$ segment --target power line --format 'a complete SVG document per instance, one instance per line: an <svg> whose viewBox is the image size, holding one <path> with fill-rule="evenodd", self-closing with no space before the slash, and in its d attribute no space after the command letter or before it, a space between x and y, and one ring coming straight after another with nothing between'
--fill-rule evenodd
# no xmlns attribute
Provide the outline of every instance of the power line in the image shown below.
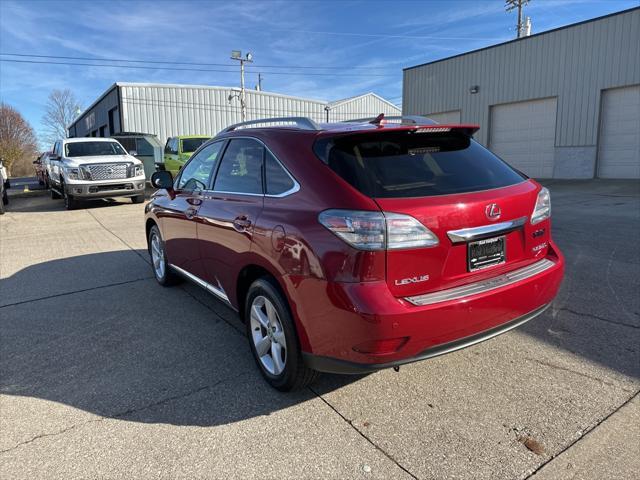
<svg viewBox="0 0 640 480"><path fill-rule="evenodd" d="M229 70L191 68L174 67L168 66L164 67L160 66L155 67L139 65L124 65L110 64L90 63L68 62L43 61L35 60L21 60L0 58L0 62L5 62L27 64L43 64L58 65L77 66L100 67L157 70L187 71L208 72L235 74L236 72ZM370 73L366 74L350 73L333 73L311 72L297 73L299 72L278 72L274 71L269 73L270 75L301 76L319 76L342 77L395 77L395 74L382 74Z"/></svg>
<svg viewBox="0 0 640 480"><path fill-rule="evenodd" d="M188 62L168 60L147 60L89 57L66 56L54 55L33 54L11 53L0 52L0 55L16 57L39 58L70 60L93 61L101 61L131 63L164 64L196 66L210 66L235 68L234 64L210 63ZM306 69L316 69L323 70L327 69L340 70L358 69L377 70L397 70L392 67L378 67L356 66L318 66L282 65L256 65L252 68Z"/></svg>

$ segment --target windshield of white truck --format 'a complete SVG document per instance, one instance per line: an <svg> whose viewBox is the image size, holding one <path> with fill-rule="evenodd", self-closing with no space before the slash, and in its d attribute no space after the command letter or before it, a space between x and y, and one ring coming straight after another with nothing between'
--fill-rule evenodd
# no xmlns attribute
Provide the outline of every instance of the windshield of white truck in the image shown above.
<svg viewBox="0 0 640 480"><path fill-rule="evenodd" d="M122 147L117 142L94 142L88 141L86 142L81 142L67 143L65 146L65 157L72 157L97 156L112 155L125 155L126 153Z"/></svg>

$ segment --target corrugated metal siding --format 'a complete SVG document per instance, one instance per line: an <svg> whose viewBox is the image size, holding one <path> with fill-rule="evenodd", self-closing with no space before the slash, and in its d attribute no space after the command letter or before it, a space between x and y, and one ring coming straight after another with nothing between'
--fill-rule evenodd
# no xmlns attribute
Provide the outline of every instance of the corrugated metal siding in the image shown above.
<svg viewBox="0 0 640 480"><path fill-rule="evenodd" d="M374 95L365 95L343 102L337 102L334 104L329 104L330 110L329 109L328 122L338 122L347 120L360 118L375 117L382 113L389 116L396 116L401 114L401 110Z"/></svg>
<svg viewBox="0 0 640 480"><path fill-rule="evenodd" d="M461 109L463 123L479 123L482 128L475 137L486 145L488 138L489 106L518 101L551 97L557 97L556 146L573 146L596 145L601 90L619 86L640 84L640 10L632 10L624 13L585 23L431 64L405 70L403 81L403 111L407 114L424 114ZM479 93L470 95L469 88L474 85L479 85Z"/></svg>
<svg viewBox="0 0 640 480"><path fill-rule="evenodd" d="M241 121L239 89L235 88L184 85L130 84L122 83L110 91L83 114L79 121L70 126L70 130L76 129L77 137L88 133L81 128L83 119L95 112L101 119L103 110L106 118L108 110L118 105L118 89L120 94L120 106L122 113L122 127L119 131L155 134L163 144L168 137L179 135L214 135L226 127ZM382 113L389 115L400 115L400 109L374 94L368 94L332 103L265 92L246 90L247 120L284 116L305 116L321 123L327 121L326 105L330 108L329 121L338 121L378 115Z"/></svg>
<svg viewBox="0 0 640 480"><path fill-rule="evenodd" d="M122 85L121 96L124 129L130 131L154 133L164 142L169 136L202 134L213 136L225 127L241 121L240 103L238 98L229 99L230 95L238 96L238 89L218 87L142 85ZM325 121L324 102L255 91L246 90L247 120L281 116L307 116L318 122Z"/></svg>

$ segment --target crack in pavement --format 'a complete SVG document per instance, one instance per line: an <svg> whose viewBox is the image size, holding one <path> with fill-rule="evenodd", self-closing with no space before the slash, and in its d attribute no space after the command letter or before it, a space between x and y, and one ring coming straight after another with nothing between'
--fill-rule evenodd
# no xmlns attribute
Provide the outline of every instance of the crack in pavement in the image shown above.
<svg viewBox="0 0 640 480"><path fill-rule="evenodd" d="M615 387L620 387L624 391L628 391L620 386L591 375L587 374L565 367L533 358L529 357L525 357L525 359L553 369L564 371L578 375L598 382L608 386Z"/></svg>
<svg viewBox="0 0 640 480"><path fill-rule="evenodd" d="M92 287L51 295L7 304L0 305L0 309L24 304L34 302L65 296L106 288L134 283L138 282L152 279L154 277L144 277L139 279L130 280Z"/></svg>
<svg viewBox="0 0 640 480"><path fill-rule="evenodd" d="M596 429L600 425L606 421L612 416L636 398L640 392L640 390L636 390L633 395L616 408L603 418L595 423L594 425L587 429L577 438L571 442L564 448L557 453L553 455L547 460L539 465L538 467L525 477L522 480L526 480L533 477L538 472L546 465L563 454Z"/></svg>
<svg viewBox="0 0 640 480"><path fill-rule="evenodd" d="M150 265L150 262L147 256L142 255L138 250L134 248L130 245L123 239L111 230L104 225L91 211L87 209L86 212L105 230L112 235L142 259L146 263Z"/></svg>
<svg viewBox="0 0 640 480"><path fill-rule="evenodd" d="M558 311L566 311L575 315L588 317L603 321L609 323L627 327L635 329L640 329L640 326L635 325L610 319L596 315L577 311L572 309L568 307L562 307L555 310Z"/></svg>
<svg viewBox="0 0 640 480"><path fill-rule="evenodd" d="M10 448L4 450L0 450L0 455L17 449L23 446L43 438L58 436L78 428L94 423L98 423L105 420L120 419L129 415L136 413L164 404L174 401L184 399L206 390L212 389L222 384L236 379L251 373L250 371L245 371L233 376L222 379L212 384L199 387L184 393L164 398L164 399L149 403L140 407L131 408L122 412L108 416L104 416L67 427L57 432L49 433L43 433L17 444Z"/></svg>
<svg viewBox="0 0 640 480"><path fill-rule="evenodd" d="M390 454L374 442L366 435L354 425L352 421L347 418L335 407L311 387L309 385L308 389L318 398L323 402L341 418L345 422L371 445L399 468L406 473L413 479L417 480L419 478L402 465Z"/></svg>

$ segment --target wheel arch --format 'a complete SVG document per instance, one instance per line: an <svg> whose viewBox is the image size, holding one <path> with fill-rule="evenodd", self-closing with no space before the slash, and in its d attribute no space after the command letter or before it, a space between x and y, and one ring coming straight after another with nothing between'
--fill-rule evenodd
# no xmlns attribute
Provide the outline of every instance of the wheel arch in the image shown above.
<svg viewBox="0 0 640 480"><path fill-rule="evenodd" d="M274 285L283 296L286 302L287 306L296 326L297 334L302 350L309 351L310 347L308 336L303 324L296 311L295 304L284 283L282 277L263 265L254 263L246 265L242 268L237 277L235 294L234 298L237 305L240 319L244 324L245 308L245 302L246 296L252 283L256 280L263 277L268 277L273 280Z"/></svg>

